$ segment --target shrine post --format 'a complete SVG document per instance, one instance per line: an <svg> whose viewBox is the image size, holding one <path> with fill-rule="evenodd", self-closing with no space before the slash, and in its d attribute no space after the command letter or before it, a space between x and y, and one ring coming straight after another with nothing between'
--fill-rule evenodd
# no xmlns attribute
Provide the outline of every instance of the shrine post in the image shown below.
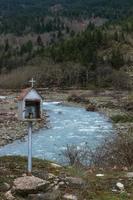
<svg viewBox="0 0 133 200"><path fill-rule="evenodd" d="M31 87L29 88L23 89L18 99L18 117L21 121L25 121L28 122L28 167L27 174L30 175L32 174L32 130L33 122L38 121L42 119L42 98L35 88L34 87L35 80L32 78L29 82L31 83Z"/></svg>

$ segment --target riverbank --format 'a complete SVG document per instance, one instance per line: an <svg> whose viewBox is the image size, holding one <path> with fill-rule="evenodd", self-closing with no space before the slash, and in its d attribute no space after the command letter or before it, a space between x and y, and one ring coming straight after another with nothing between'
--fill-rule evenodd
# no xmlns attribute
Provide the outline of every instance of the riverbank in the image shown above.
<svg viewBox="0 0 133 200"><path fill-rule="evenodd" d="M132 119L133 113L133 93L130 91L124 91L104 90L100 91L90 90L61 90L54 91L48 92L50 91L45 91L45 95L44 95L44 91L41 91L45 98L47 100L61 101L67 104L79 106L79 105L85 107L88 111L94 109L92 110L97 111L107 116L112 122L117 132L121 132L124 133L129 131L127 130L133 129L133 117ZM74 96L76 98L70 98Z"/></svg>

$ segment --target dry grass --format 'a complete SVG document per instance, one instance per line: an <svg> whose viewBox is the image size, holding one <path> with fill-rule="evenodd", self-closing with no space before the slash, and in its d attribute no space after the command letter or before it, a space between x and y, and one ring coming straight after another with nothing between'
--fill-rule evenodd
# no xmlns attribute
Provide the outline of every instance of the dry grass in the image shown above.
<svg viewBox="0 0 133 200"><path fill-rule="evenodd" d="M34 64L33 64L16 69L7 74L1 74L0 77L0 88L14 89L21 88L25 86L27 86L28 80L32 78L31 77L35 78L37 83L37 86L46 87L60 87L64 85L64 84L70 86L77 83L80 82L73 77L78 77L78 74L76 70L80 70L80 65L71 63L54 64L54 63L49 61L45 61L37 60L39 61L34 61Z"/></svg>
<svg viewBox="0 0 133 200"><path fill-rule="evenodd" d="M39 66L38 65L40 64L35 65L31 65L19 68L14 70L7 74L1 74L0 77L0 86L1 88L5 88L12 89L21 88L27 85L29 80L29 78L30 80L32 76L33 77L37 80L38 84L40 82L40 78L42 78L45 73L46 70L47 72L47 64L45 63Z"/></svg>

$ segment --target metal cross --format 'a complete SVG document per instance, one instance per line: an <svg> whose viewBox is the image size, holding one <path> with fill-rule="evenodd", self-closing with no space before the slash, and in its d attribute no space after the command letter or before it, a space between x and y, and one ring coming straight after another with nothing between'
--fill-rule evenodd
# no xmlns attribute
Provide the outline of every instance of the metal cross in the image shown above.
<svg viewBox="0 0 133 200"><path fill-rule="evenodd" d="M36 82L33 78L29 81L31 83L32 89L34 86L35 81Z"/></svg>

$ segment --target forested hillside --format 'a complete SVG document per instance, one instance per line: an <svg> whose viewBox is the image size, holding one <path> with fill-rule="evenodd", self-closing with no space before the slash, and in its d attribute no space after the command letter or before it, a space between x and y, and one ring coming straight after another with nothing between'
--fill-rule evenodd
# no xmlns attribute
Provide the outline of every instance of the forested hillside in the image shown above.
<svg viewBox="0 0 133 200"><path fill-rule="evenodd" d="M17 82L12 81L13 85L12 87L22 86L21 82L24 82L32 76L36 78L39 85L48 87L46 86L68 87L73 86L86 87L90 86L95 87L116 87L124 89L130 88L131 84L130 76L132 76L133 52L133 4L132 0L111 1L105 0L55 0L37 0L1 0L0 3L0 36L0 87L6 87L11 86L11 80L14 80L16 76L19 77ZM23 74L22 79L19 76ZM19 69L22 73L18 73Z"/></svg>
<svg viewBox="0 0 133 200"><path fill-rule="evenodd" d="M20 35L24 33L32 32L41 33L55 29L56 31L57 27L52 27L51 29L51 25L53 18L49 21L46 20L46 17L49 16L55 17L55 15L66 17L70 19L77 18L81 19L82 18L89 18L92 16L98 16L106 18L112 20L123 18L130 15L133 11L132 6L132 0L110 0L112 1L104 0L44 0L7 0L0 0L0 17L1 15L0 22L0 33L12 33Z"/></svg>

